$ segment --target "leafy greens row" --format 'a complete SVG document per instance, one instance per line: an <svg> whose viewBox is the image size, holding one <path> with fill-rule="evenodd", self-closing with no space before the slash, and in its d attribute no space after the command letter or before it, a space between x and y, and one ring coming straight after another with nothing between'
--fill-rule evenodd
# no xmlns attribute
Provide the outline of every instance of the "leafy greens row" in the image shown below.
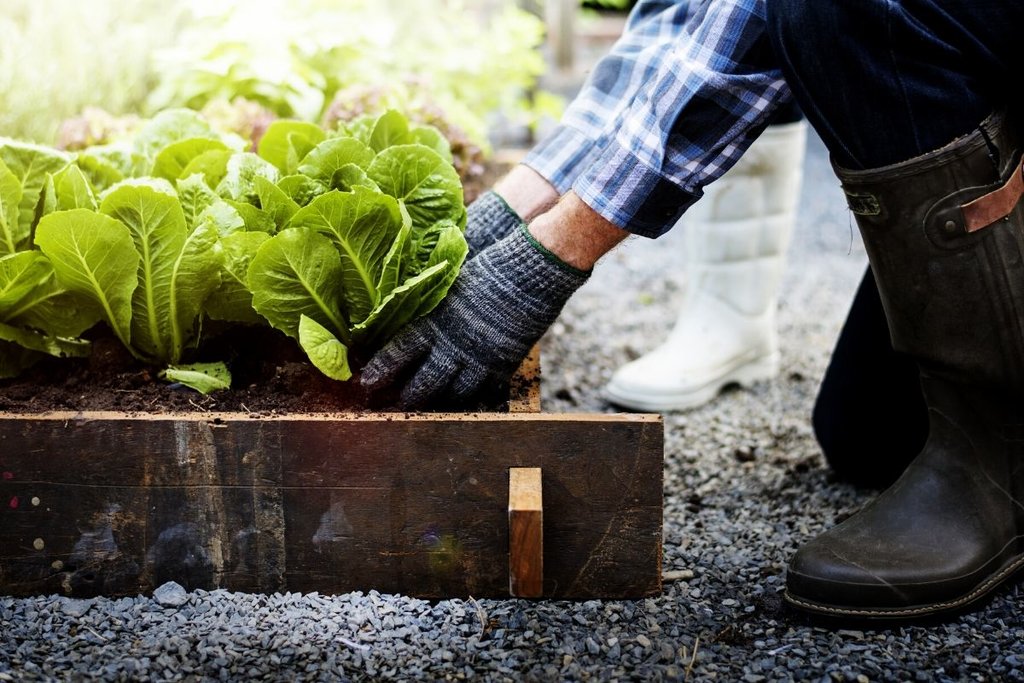
<svg viewBox="0 0 1024 683"><path fill-rule="evenodd" d="M0 377L12 377L43 355L80 356L89 352L81 335L101 320L142 363L167 366L167 377L206 392L229 383L224 365L183 366L200 346L204 319L273 326L296 340L316 367L335 380L350 378L349 350L380 346L410 320L431 310L445 296L467 253L462 187L446 140L435 128L412 125L397 111L358 120L335 133L305 122L282 119L271 124L254 155L240 138L218 134L192 110L170 110L155 117L129 141L87 149L75 156L11 140L0 140Z"/></svg>

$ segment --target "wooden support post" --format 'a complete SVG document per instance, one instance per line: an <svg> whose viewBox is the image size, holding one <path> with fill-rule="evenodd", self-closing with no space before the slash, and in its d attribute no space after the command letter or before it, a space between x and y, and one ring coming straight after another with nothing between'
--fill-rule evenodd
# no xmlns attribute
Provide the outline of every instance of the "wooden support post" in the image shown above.
<svg viewBox="0 0 1024 683"><path fill-rule="evenodd" d="M543 595L543 519L542 468L509 468L509 501L508 506L509 528L509 591L513 597L534 598Z"/></svg>
<svg viewBox="0 0 1024 683"><path fill-rule="evenodd" d="M552 50L555 64L558 69L564 72L572 71L574 63L575 16L578 10L578 0L546 0L545 10L549 44Z"/></svg>

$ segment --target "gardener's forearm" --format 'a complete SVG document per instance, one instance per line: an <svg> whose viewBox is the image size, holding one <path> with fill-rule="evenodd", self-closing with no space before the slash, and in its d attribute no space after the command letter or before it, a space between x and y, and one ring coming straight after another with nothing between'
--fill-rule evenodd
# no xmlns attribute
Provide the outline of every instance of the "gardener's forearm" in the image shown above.
<svg viewBox="0 0 1024 683"><path fill-rule="evenodd" d="M549 209L558 202L559 194L555 188L542 176L530 167L519 164L493 186L494 192L501 196L514 212L524 220L528 222Z"/></svg>
<svg viewBox="0 0 1024 683"><path fill-rule="evenodd" d="M581 200L575 193L570 191L550 210L536 218L529 226L528 230L538 242L569 265L588 272L601 257L626 238L629 234L605 219Z"/></svg>

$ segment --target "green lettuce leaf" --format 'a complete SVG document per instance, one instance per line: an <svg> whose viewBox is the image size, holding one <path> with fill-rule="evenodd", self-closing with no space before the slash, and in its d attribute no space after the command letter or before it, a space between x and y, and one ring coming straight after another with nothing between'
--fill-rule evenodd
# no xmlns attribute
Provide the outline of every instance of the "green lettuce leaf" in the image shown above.
<svg viewBox="0 0 1024 683"><path fill-rule="evenodd" d="M330 184L331 188L343 191L350 191L357 187L366 187L380 192L380 187L372 180L364 169L354 164L345 164L335 171Z"/></svg>
<svg viewBox="0 0 1024 683"><path fill-rule="evenodd" d="M68 291L58 284L56 274L49 260L38 250L20 252L0 258L0 321L19 327L41 331L53 336L66 337L76 337L102 319L101 313L88 299Z"/></svg>
<svg viewBox="0 0 1024 683"><path fill-rule="evenodd" d="M276 184L279 189L300 207L308 205L312 200L330 189L329 184L325 184L304 175L291 175L283 178Z"/></svg>
<svg viewBox="0 0 1024 683"><path fill-rule="evenodd" d="M228 161L234 156L234 152L217 150L209 150L193 158L182 170L179 174L178 178L186 178L199 173L211 189L218 186L227 174Z"/></svg>
<svg viewBox="0 0 1024 683"><path fill-rule="evenodd" d="M418 275L407 280L390 292L365 320L354 326L352 336L354 343L364 346L374 347L380 345L417 316L424 294L435 291L439 284L446 279L446 270L452 267L445 263L439 263L425 270Z"/></svg>
<svg viewBox="0 0 1024 683"><path fill-rule="evenodd" d="M197 173L176 181L177 195L189 230L193 230L199 223L204 213L212 206L221 202L220 197L207 185L202 174Z"/></svg>
<svg viewBox="0 0 1024 683"><path fill-rule="evenodd" d="M24 242L29 235L30 226L22 226L20 219L20 207L22 199L22 186L19 180L3 161L0 161L0 255L11 254L20 250Z"/></svg>
<svg viewBox="0 0 1024 683"><path fill-rule="evenodd" d="M337 250L331 240L311 230L290 227L268 240L259 248L249 268L247 282L253 294L253 306L272 326L297 340L300 319L304 315L325 326L344 341L348 340L347 325L341 305L343 273Z"/></svg>
<svg viewBox="0 0 1024 683"><path fill-rule="evenodd" d="M397 111L393 110L388 110L377 118L370 133L368 143L371 148L378 153L392 146L410 144L413 140L406 117Z"/></svg>
<svg viewBox="0 0 1024 683"><path fill-rule="evenodd" d="M72 357L83 357L88 355L90 348L90 343L84 340L63 338L9 325L4 323L0 323L0 340L16 344L26 349L61 358Z"/></svg>
<svg viewBox="0 0 1024 683"><path fill-rule="evenodd" d="M448 266L443 275L432 287L419 290L420 302L415 313L416 317L425 315L435 308L447 294L468 254L468 244L461 229L451 221L444 221L435 226L438 235L433 248L427 257L423 272L443 263Z"/></svg>
<svg viewBox="0 0 1024 683"><path fill-rule="evenodd" d="M71 156L47 147L0 138L0 160L14 176L21 188L21 199L19 203L19 213L17 234L24 241L30 234L38 201L48 175L57 173L71 162ZM4 213L8 220L6 207Z"/></svg>
<svg viewBox="0 0 1024 683"><path fill-rule="evenodd" d="M189 387L205 395L215 391L229 389L231 384L231 374L224 362L213 362L211 363L198 363L183 365L169 366L160 373L160 377L172 382L176 382Z"/></svg>
<svg viewBox="0 0 1024 683"><path fill-rule="evenodd" d="M131 342L136 351L150 358L175 363L179 361L186 347L196 334L196 326L201 308L206 298L219 284L220 253L215 249L219 235L212 222L202 222L189 234L184 214L177 197L144 185L121 185L105 197L101 205L101 212L116 219L129 229L138 257L138 286L132 297Z"/></svg>
<svg viewBox="0 0 1024 683"><path fill-rule="evenodd" d="M431 126L422 125L411 128L410 143L417 143L431 148L449 163L453 163L453 156L450 143L438 129Z"/></svg>
<svg viewBox="0 0 1024 683"><path fill-rule="evenodd" d="M205 310L211 319L254 324L265 322L253 307L253 295L248 286L248 271L253 259L261 246L271 237L266 233L241 231L224 236L220 241L223 257L220 286L207 298Z"/></svg>
<svg viewBox="0 0 1024 683"><path fill-rule="evenodd" d="M175 143L194 138L216 139L218 137L208 122L197 112L187 109L168 109L157 114L136 133L133 140L133 153L151 162L156 159L161 150Z"/></svg>
<svg viewBox="0 0 1024 683"><path fill-rule="evenodd" d="M235 210L242 219L245 231L255 232L274 233L278 230L273 215L246 202L227 200L222 200L229 206Z"/></svg>
<svg viewBox="0 0 1024 683"><path fill-rule="evenodd" d="M302 161L298 169L299 173L309 177L319 182L325 186L330 186L336 172L345 165L352 164L361 168L368 168L374 159L374 150L354 138L341 137L328 139L316 146Z"/></svg>
<svg viewBox="0 0 1024 683"><path fill-rule="evenodd" d="M20 302L42 286L53 274L52 266L43 254L37 251L24 251L0 257L0 321L5 321L14 316L20 309Z"/></svg>
<svg viewBox="0 0 1024 683"><path fill-rule="evenodd" d="M238 210L227 201L219 200L205 209L199 217L196 228L205 223L211 224L218 234L223 237L239 232L246 231L246 221ZM246 203L243 207L250 207Z"/></svg>
<svg viewBox="0 0 1024 683"><path fill-rule="evenodd" d="M299 326L299 343L315 367L329 377L336 380L345 381L351 378L352 374L348 361L348 348L340 342L334 334L311 318L301 315Z"/></svg>
<svg viewBox="0 0 1024 683"><path fill-rule="evenodd" d="M88 179L78 166L71 164L52 176L55 196L55 206L52 210L68 210L79 208L94 210L98 207L96 195Z"/></svg>
<svg viewBox="0 0 1024 683"><path fill-rule="evenodd" d="M402 220L402 226L385 258L377 288L384 298L393 291L400 283L408 277L408 273L412 270L414 253L412 235L412 221L404 205L399 201L399 208Z"/></svg>
<svg viewBox="0 0 1024 683"><path fill-rule="evenodd" d="M375 181L382 191L404 202L412 218L414 229L424 229L442 220L458 217L461 228L464 224L463 188L459 177L452 165L430 148L416 144L389 147L378 154L369 167L368 174Z"/></svg>
<svg viewBox="0 0 1024 683"><path fill-rule="evenodd" d="M293 216L300 208L299 204L275 184L263 177L257 177L255 182L260 208L272 217L275 227L273 233L286 227Z"/></svg>
<svg viewBox="0 0 1024 683"><path fill-rule="evenodd" d="M139 284L137 273L141 262L128 227L112 218L82 208L49 214L44 217L37 228L35 239L37 245L51 262L61 285L68 290L88 298L98 306L109 326L126 347L131 348L132 297Z"/></svg>
<svg viewBox="0 0 1024 683"><path fill-rule="evenodd" d="M280 173L276 167L258 156L250 153L233 154L227 162L225 175L216 188L216 192L224 198L239 202L246 202L256 207L259 201L256 179L261 177L273 183L277 182L280 178Z"/></svg>
<svg viewBox="0 0 1024 683"><path fill-rule="evenodd" d="M173 143L161 149L157 155L153 164L152 175L174 181L182 177L183 172L198 158L210 152L230 152L228 146L216 138L191 138Z"/></svg>
<svg viewBox="0 0 1024 683"><path fill-rule="evenodd" d="M326 133L318 125L308 122L284 119L278 119L270 124L260 141L258 152L259 156L276 166L284 174L294 174L301 160L313 149L326 138Z"/></svg>
<svg viewBox="0 0 1024 683"><path fill-rule="evenodd" d="M303 228L316 231L330 238L340 253L343 304L351 322L362 321L382 298L378 289L386 257L402 228L402 215L397 201L385 194L357 186L352 193L332 191L319 197L295 214L291 222L292 228Z"/></svg>
<svg viewBox="0 0 1024 683"><path fill-rule="evenodd" d="M92 187L97 191L102 191L125 179L126 174L119 166L100 154L95 153L96 148L91 148L79 154L75 162L89 180Z"/></svg>

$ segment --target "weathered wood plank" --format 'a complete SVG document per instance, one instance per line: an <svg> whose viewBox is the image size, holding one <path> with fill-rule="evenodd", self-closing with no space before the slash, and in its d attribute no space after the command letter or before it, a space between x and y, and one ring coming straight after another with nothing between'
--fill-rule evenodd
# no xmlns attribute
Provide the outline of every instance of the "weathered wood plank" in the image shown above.
<svg viewBox="0 0 1024 683"><path fill-rule="evenodd" d="M163 415L135 418L112 414L53 414L41 416L0 416L0 593L21 595L54 592L74 595L135 594L173 579L186 586L251 591L300 590L332 593L371 588L425 597L508 595L507 483L509 467L540 467L544 470L545 597L639 597L660 591L663 426L656 416L573 416L536 414L326 415L257 419L244 415Z"/></svg>

